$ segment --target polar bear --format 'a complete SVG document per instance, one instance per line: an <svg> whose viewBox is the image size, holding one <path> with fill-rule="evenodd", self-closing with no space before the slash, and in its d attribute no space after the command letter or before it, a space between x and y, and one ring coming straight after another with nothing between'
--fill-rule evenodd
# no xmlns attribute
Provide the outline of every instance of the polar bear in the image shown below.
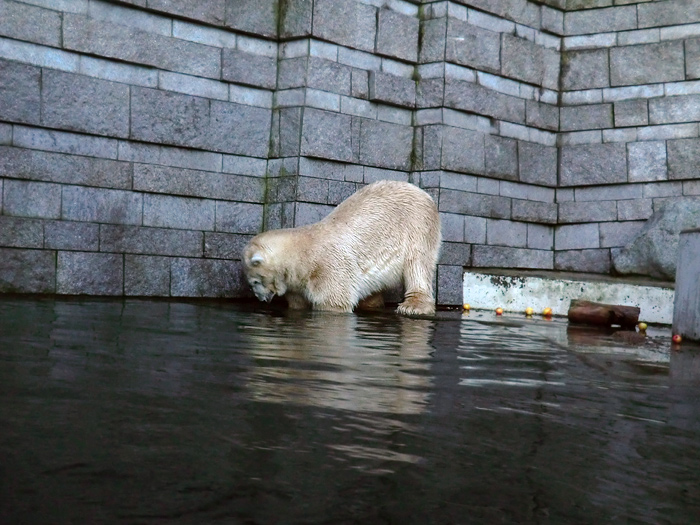
<svg viewBox="0 0 700 525"><path fill-rule="evenodd" d="M317 310L351 312L363 298L373 302L381 291L403 284L406 295L396 311L404 315L432 315L435 311L433 283L441 242L440 218L435 202L426 192L409 183L385 180L376 182L362 188L339 205L327 217L316 223L301 227L268 231L255 236L244 249L243 260L246 277L257 298L262 301L269 301L276 295L285 296L291 309L310 307Z"/></svg>

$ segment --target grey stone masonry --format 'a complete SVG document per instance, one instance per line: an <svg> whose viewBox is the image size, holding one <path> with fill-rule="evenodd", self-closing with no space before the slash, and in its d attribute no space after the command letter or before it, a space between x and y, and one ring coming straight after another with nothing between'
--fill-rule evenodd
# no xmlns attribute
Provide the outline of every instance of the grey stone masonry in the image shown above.
<svg viewBox="0 0 700 525"><path fill-rule="evenodd" d="M241 272L241 251L253 236L266 229L299 226L319 220L364 185L383 179L410 181L424 188L436 200L442 221L444 243L437 274L437 300L443 304L460 304L463 267L502 267L610 273L613 257L664 203L697 199L700 187L700 0L667 0L634 3L628 0L457 0L421 2L413 0L83 0L0 0L0 292L189 297L252 297Z"/></svg>

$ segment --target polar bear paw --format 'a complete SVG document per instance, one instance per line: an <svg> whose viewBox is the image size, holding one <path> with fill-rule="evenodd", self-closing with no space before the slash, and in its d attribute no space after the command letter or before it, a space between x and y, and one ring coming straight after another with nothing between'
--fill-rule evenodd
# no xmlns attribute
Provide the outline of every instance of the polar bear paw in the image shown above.
<svg viewBox="0 0 700 525"><path fill-rule="evenodd" d="M397 313L407 316L431 316L435 314L435 306L432 297L411 296L413 297L407 297L403 302L398 305Z"/></svg>

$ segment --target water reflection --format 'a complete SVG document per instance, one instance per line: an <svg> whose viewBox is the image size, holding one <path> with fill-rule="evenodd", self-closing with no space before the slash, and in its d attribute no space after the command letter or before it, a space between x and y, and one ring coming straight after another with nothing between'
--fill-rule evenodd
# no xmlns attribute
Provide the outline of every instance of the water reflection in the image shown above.
<svg viewBox="0 0 700 525"><path fill-rule="evenodd" d="M434 320L408 320L389 312L361 315L285 312L225 303L89 300L0 299L0 523L417 523L694 523L700 521L700 362L698 351L671 352L666 336L635 344L606 333L571 332L563 322L442 313Z"/></svg>

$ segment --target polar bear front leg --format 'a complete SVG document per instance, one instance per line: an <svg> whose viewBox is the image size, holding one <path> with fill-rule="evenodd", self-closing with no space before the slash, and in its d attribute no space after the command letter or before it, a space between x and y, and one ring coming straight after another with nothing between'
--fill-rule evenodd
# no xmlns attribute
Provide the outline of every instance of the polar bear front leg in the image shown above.
<svg viewBox="0 0 700 525"><path fill-rule="evenodd" d="M308 309L310 306L309 302L300 294L292 292L287 292L285 295L289 309L300 310Z"/></svg>

